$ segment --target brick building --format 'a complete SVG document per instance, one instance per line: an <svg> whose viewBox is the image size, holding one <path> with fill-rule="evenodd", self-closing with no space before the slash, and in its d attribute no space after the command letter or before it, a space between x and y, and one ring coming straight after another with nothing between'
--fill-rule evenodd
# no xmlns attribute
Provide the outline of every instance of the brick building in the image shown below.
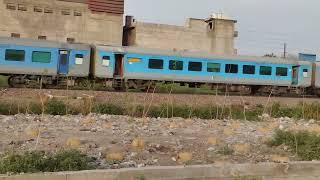
<svg viewBox="0 0 320 180"><path fill-rule="evenodd" d="M90 43L99 43L121 45L122 43L123 18L124 4L124 0L0 0L0 36L8 36L25 38L42 39L65 42L64 41Z"/></svg>

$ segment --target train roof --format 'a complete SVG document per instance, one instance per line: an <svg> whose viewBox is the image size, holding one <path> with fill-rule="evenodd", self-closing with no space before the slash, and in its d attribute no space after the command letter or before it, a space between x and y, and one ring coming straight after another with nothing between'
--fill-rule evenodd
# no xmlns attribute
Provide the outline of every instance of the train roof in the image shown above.
<svg viewBox="0 0 320 180"><path fill-rule="evenodd" d="M126 52L127 53L147 54L154 55L176 56L180 56L192 58L213 59L229 60L240 61L244 61L261 62L265 63L286 64L311 65L310 64L312 63L305 61L301 61L294 59L290 59L276 58L268 57L246 56L241 56L223 55L219 55L207 53L194 52L172 51L156 49L144 48L128 46L126 47L119 46L103 45L95 45L98 49L115 52L122 53Z"/></svg>
<svg viewBox="0 0 320 180"><path fill-rule="evenodd" d="M24 38L16 38L4 37L0 37L0 45L3 44L12 44L24 46L36 46L52 48L64 48L69 49L67 48L84 49L90 49L90 45L78 43L66 43L53 41L45 40L39 40Z"/></svg>

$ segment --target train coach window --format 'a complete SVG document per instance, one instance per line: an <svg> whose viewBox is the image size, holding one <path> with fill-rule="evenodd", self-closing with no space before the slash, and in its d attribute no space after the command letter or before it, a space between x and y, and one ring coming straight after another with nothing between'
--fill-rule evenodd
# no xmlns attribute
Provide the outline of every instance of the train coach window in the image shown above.
<svg viewBox="0 0 320 180"><path fill-rule="evenodd" d="M102 59L102 64L103 66L107 66L107 68L110 64L110 56L103 56Z"/></svg>
<svg viewBox="0 0 320 180"><path fill-rule="evenodd" d="M202 71L202 63L200 62L189 62L188 70L191 71Z"/></svg>
<svg viewBox="0 0 320 180"><path fill-rule="evenodd" d="M236 64L226 64L225 69L225 73L234 73L234 74L238 73L238 65Z"/></svg>
<svg viewBox="0 0 320 180"><path fill-rule="evenodd" d="M148 65L149 69L163 69L163 60L159 59L149 59L149 64Z"/></svg>
<svg viewBox="0 0 320 180"><path fill-rule="evenodd" d="M83 54L76 54L75 57L75 64L79 65L83 64L83 60L84 58Z"/></svg>
<svg viewBox="0 0 320 180"><path fill-rule="evenodd" d="M288 74L288 68L281 67L277 67L276 70L276 76L287 76Z"/></svg>
<svg viewBox="0 0 320 180"><path fill-rule="evenodd" d="M220 72L221 64L219 63L208 63L207 66L207 71L210 72Z"/></svg>
<svg viewBox="0 0 320 180"><path fill-rule="evenodd" d="M253 65L244 65L243 68L243 74L255 74L255 66Z"/></svg>
<svg viewBox="0 0 320 180"><path fill-rule="evenodd" d="M169 62L169 69L172 70L183 70L183 61L171 60Z"/></svg>
<svg viewBox="0 0 320 180"><path fill-rule="evenodd" d="M260 75L271 75L272 73L272 67L268 66L260 66Z"/></svg>
<svg viewBox="0 0 320 180"><path fill-rule="evenodd" d="M5 60L8 61L24 61L25 59L25 51L23 50L7 49L5 52Z"/></svg>
<svg viewBox="0 0 320 180"><path fill-rule="evenodd" d="M48 63L50 63L51 59L51 54L52 53L48 52L34 51L32 54L32 62Z"/></svg>

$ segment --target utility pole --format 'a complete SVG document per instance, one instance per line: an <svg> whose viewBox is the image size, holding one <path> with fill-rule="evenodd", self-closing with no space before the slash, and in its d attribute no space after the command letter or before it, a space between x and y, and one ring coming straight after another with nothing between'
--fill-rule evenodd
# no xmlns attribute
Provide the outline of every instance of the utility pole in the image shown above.
<svg viewBox="0 0 320 180"><path fill-rule="evenodd" d="M286 51L287 47L287 45L288 44L284 43L284 47L283 58L286 59L287 53L287 49Z"/></svg>

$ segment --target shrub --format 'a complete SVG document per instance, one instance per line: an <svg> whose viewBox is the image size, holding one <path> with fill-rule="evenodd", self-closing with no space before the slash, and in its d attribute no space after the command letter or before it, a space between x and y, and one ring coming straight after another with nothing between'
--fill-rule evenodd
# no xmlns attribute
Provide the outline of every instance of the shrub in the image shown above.
<svg viewBox="0 0 320 180"><path fill-rule="evenodd" d="M24 172L30 172L32 173L41 171L45 171L47 167L49 161L44 152L26 152L22 154L8 153L1 158L0 163L0 174L3 174L9 172L19 173Z"/></svg>
<svg viewBox="0 0 320 180"><path fill-rule="evenodd" d="M267 143L271 146L276 146L285 145L289 147L291 151L295 152L302 159L300 160L305 160L309 161L314 160L320 160L320 136L316 134L305 131L299 132L294 132L284 131L278 130L275 135L273 139L269 142Z"/></svg>
<svg viewBox="0 0 320 180"><path fill-rule="evenodd" d="M0 174L4 174L8 172L15 173L23 173L47 172L68 171L73 171L91 169L90 163L90 159L86 155L79 152L75 150L70 150L68 151L61 151L56 154L47 154L44 152L37 151L29 152L25 152L20 154L18 153L7 153L1 157L0 162Z"/></svg>
<svg viewBox="0 0 320 180"><path fill-rule="evenodd" d="M226 145L224 146L220 149L219 149L217 153L220 154L225 155L225 156L234 154L234 150L230 147L228 146L230 145Z"/></svg>
<svg viewBox="0 0 320 180"><path fill-rule="evenodd" d="M46 105L46 111L44 111L48 114L55 115L63 115L67 114L67 108L66 104L62 101L58 100L54 98L50 100L49 100L47 104Z"/></svg>
<svg viewBox="0 0 320 180"><path fill-rule="evenodd" d="M124 115L125 109L122 107L118 105L110 104L96 104L93 109L93 112L98 113L104 114L119 115Z"/></svg>
<svg viewBox="0 0 320 180"><path fill-rule="evenodd" d="M74 150L70 150L68 151L61 151L54 155L53 158L54 165L52 169L49 171L77 171L82 170L91 169L90 164L89 166L90 158L86 155L81 153L81 152Z"/></svg>

